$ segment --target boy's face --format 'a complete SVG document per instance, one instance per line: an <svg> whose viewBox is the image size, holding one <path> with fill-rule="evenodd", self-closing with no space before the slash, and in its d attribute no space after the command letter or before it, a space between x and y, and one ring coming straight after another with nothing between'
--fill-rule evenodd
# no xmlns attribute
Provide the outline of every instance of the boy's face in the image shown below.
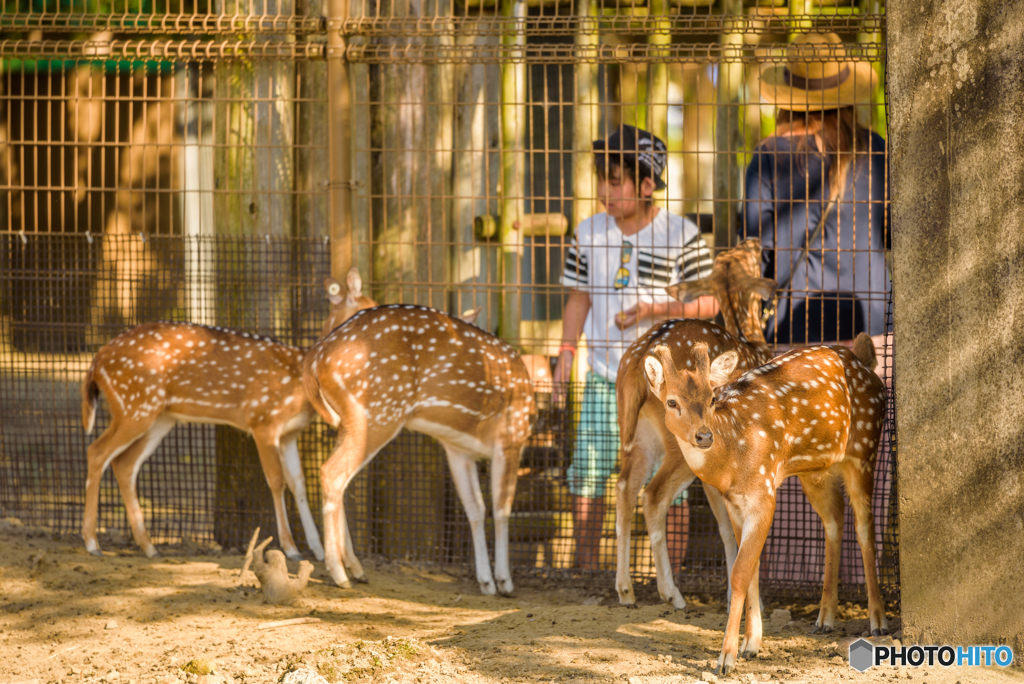
<svg viewBox="0 0 1024 684"><path fill-rule="evenodd" d="M598 198L606 208L607 213L618 221L635 216L642 208L643 200L649 200L653 192L654 185L653 180L646 178L642 181L639 190L633 179L623 173L621 167L617 165L609 165L605 174L598 173Z"/></svg>

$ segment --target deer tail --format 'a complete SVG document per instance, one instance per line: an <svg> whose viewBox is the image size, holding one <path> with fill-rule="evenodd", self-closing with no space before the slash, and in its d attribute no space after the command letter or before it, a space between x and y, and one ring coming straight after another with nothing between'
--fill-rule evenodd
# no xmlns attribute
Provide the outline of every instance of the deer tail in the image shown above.
<svg viewBox="0 0 1024 684"><path fill-rule="evenodd" d="M626 373L624 380L616 385L618 413L621 445L624 453L632 449L636 434L636 430L641 410L646 400L648 390L646 381L641 372Z"/></svg>
<svg viewBox="0 0 1024 684"><path fill-rule="evenodd" d="M304 389L307 399L318 414L333 427L338 427L340 420L340 416L324 399L317 373L313 367L314 363L307 360L304 364L302 379Z"/></svg>
<svg viewBox="0 0 1024 684"><path fill-rule="evenodd" d="M82 423L86 434L91 434L94 428L98 403L99 392L99 388L94 379L95 364L92 364L86 374L81 386L82 407Z"/></svg>
<svg viewBox="0 0 1024 684"><path fill-rule="evenodd" d="M855 356L866 366L873 371L877 366L877 357L873 340L870 336L861 331L855 339L852 350Z"/></svg>

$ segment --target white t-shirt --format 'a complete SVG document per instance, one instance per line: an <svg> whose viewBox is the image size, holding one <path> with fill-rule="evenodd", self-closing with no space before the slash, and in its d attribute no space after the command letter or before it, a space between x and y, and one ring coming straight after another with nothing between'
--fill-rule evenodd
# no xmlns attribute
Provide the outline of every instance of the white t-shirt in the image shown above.
<svg viewBox="0 0 1024 684"><path fill-rule="evenodd" d="M591 370L614 384L622 356L627 347L646 332L655 321L651 318L640 320L637 325L621 330L614 323L616 314L636 306L641 299L652 304L673 301L663 288L681 281L702 278L710 275L713 258L695 223L661 208L652 222L632 236L624 236L611 216L603 212L585 220L576 228L573 244L568 248L561 284L590 294L591 306L584 325ZM622 287L616 287L617 275Z"/></svg>

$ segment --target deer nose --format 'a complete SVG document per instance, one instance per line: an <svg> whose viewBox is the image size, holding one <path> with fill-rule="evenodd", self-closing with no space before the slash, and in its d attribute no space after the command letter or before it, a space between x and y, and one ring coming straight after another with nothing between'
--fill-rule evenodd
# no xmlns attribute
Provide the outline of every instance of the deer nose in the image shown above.
<svg viewBox="0 0 1024 684"><path fill-rule="evenodd" d="M706 449L712 446L714 440L712 432L706 428L699 429L695 436L696 444L699 448Z"/></svg>

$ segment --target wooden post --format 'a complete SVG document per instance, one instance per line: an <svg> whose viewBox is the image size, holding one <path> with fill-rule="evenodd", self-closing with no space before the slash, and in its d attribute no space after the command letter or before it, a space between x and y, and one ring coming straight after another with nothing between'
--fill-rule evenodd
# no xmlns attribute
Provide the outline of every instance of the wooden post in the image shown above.
<svg viewBox="0 0 1024 684"><path fill-rule="evenodd" d="M576 84L573 132L573 207L572 224L568 230L573 231L585 219L595 214L597 197L596 176L593 161L592 142L600 137L599 127L600 115L598 85L598 64L594 62L582 62L576 66ZM586 26L588 30L582 30L575 36L576 46L596 51L599 41L597 14L594 0L578 0L577 15L588 22L580 27Z"/></svg>
<svg viewBox="0 0 1024 684"><path fill-rule="evenodd" d="M499 175L493 161L490 141L498 139L498 118L488 115L488 104L498 100L499 70L495 64L457 65L454 76L457 107L454 113L454 154L452 164L451 252L449 256L448 281L464 285L478 283L483 285L498 282L497 253L493 246L476 243L475 217L489 216L497 192ZM499 306L496 297L485 288L478 291L452 293L448 310L458 312L482 306L483 310L477 322L483 329L494 330L498 323L497 313ZM499 39L492 36L480 36L470 32L456 36L457 44L493 48Z"/></svg>
<svg viewBox="0 0 1024 684"><path fill-rule="evenodd" d="M738 56L743 40L742 34L725 33L720 38L723 48L722 59L718 63L718 72L716 88L716 129L715 188L715 248L722 249L731 246L735 233L736 224L735 220L738 201L741 197L743 170L739 165L736 156L742 145L742 139L739 108L736 99L742 80L743 63L727 61L729 57ZM723 0L724 15L740 16L744 10L742 0Z"/></svg>
<svg viewBox="0 0 1024 684"><path fill-rule="evenodd" d="M518 342L520 335L522 238L512 225L521 218L524 210L525 139L526 127L526 65L521 61L512 61L501 65L502 180L499 237L502 252L501 265L501 279L502 285L500 334L507 342ZM526 19L527 5L523 0L501 0L501 13L504 19L518 19L502 37L502 45L525 48L526 36L521 24Z"/></svg>
<svg viewBox="0 0 1024 684"><path fill-rule="evenodd" d="M346 57L346 38L341 32L342 23L349 14L349 0L327 0L328 26L327 60L328 104L329 203L331 256L331 275L342 282L353 263L351 212L352 208L351 129L351 89L349 67Z"/></svg>

